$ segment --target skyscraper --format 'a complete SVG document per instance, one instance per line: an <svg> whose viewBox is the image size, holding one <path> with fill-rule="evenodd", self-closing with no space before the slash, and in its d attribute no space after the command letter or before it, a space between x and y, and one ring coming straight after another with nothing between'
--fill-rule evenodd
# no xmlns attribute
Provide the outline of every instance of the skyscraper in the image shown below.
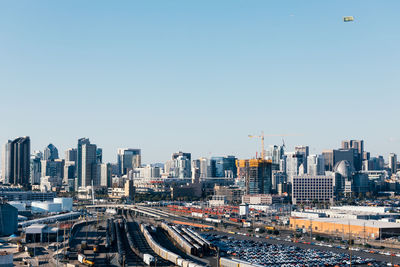
<svg viewBox="0 0 400 267"><path fill-rule="evenodd" d="M227 156L225 157L212 157L210 161L211 171L211 176L214 177L227 177L234 178L237 176L236 157L232 156Z"/></svg>
<svg viewBox="0 0 400 267"><path fill-rule="evenodd" d="M342 149L347 150L353 149L355 150L353 163L356 170L359 171L362 169L362 163L364 152L364 141L362 140L346 140L342 141Z"/></svg>
<svg viewBox="0 0 400 267"><path fill-rule="evenodd" d="M70 148L65 151L65 161L68 162L75 162L76 164L77 158L77 149L75 148Z"/></svg>
<svg viewBox="0 0 400 267"><path fill-rule="evenodd" d="M334 165L334 163L333 150L324 150L322 153L322 155L324 158L325 171L333 171Z"/></svg>
<svg viewBox="0 0 400 267"><path fill-rule="evenodd" d="M165 172L169 174L170 177L177 178L190 178L191 176L191 154L189 153L177 152L179 153L174 153L172 156L172 160L166 162L165 167Z"/></svg>
<svg viewBox="0 0 400 267"><path fill-rule="evenodd" d="M82 186L82 167L84 163L83 161L82 152L82 146L86 144L90 144L90 142L88 138L82 138L78 140L77 150L76 167L76 174L77 172L76 179L76 190L77 188L77 187Z"/></svg>
<svg viewBox="0 0 400 267"><path fill-rule="evenodd" d="M187 153L180 151L176 153L173 153L172 156L172 160L176 159L180 156L182 156L188 159L189 160L191 160L191 153Z"/></svg>
<svg viewBox="0 0 400 267"><path fill-rule="evenodd" d="M34 153L34 154L31 155L30 162L30 183L33 184L40 184L41 172L41 159L40 155Z"/></svg>
<svg viewBox="0 0 400 267"><path fill-rule="evenodd" d="M237 163L238 173L238 177L245 180L246 190L246 194L270 194L272 189L272 173L273 165L270 160L254 159L248 160L238 160Z"/></svg>
<svg viewBox="0 0 400 267"><path fill-rule="evenodd" d="M290 153L286 153L286 170L288 182L292 182L292 178L300 174L299 171L302 170L305 172L307 171L306 166L307 157L306 159L305 157L306 153L298 152L294 152Z"/></svg>
<svg viewBox="0 0 400 267"><path fill-rule="evenodd" d="M92 144L84 143L81 148L82 150L81 156L82 154L81 182L81 186L84 187L91 186L93 180L93 184L99 185L98 179L97 170L97 155L96 153L97 149L96 145Z"/></svg>
<svg viewBox="0 0 400 267"><path fill-rule="evenodd" d="M44 150L43 155L43 160L54 160L59 158L58 154L58 150L54 145L50 143Z"/></svg>
<svg viewBox="0 0 400 267"><path fill-rule="evenodd" d="M390 153L389 158L389 168L392 174L395 174L397 171L397 155L394 153Z"/></svg>
<svg viewBox="0 0 400 267"><path fill-rule="evenodd" d="M98 164L99 168L100 182L100 186L103 186L108 188L112 186L112 173L111 164L107 163L101 163L103 164Z"/></svg>
<svg viewBox="0 0 400 267"><path fill-rule="evenodd" d="M12 141L8 139L7 143L4 144L2 152L2 182L8 185L11 172L11 145Z"/></svg>
<svg viewBox="0 0 400 267"><path fill-rule="evenodd" d="M284 147L282 146L274 145L269 147L269 150L266 150L266 159L268 160L272 160L272 163L276 164L280 164L280 160L283 158L284 154Z"/></svg>
<svg viewBox="0 0 400 267"><path fill-rule="evenodd" d="M295 146L295 152L297 155L301 155L303 167L306 173L307 171L307 158L309 155L309 146ZM297 156L298 158L300 157L298 156Z"/></svg>
<svg viewBox="0 0 400 267"><path fill-rule="evenodd" d="M125 148L119 148L118 151L117 159L119 171L120 176L121 175L125 175L132 169L141 167L141 150L139 149Z"/></svg>
<svg viewBox="0 0 400 267"><path fill-rule="evenodd" d="M101 164L102 162L103 153L102 148L97 148L96 153L97 163Z"/></svg>
<svg viewBox="0 0 400 267"><path fill-rule="evenodd" d="M41 163L41 177L43 177L47 176L52 177L63 178L64 174L64 169L65 161L62 159L58 159L54 160L42 160Z"/></svg>
<svg viewBox="0 0 400 267"><path fill-rule="evenodd" d="M25 186L29 185L30 177L30 138L26 136L27 137L19 137L12 141L9 140L5 145L3 149L3 175L5 179L5 183Z"/></svg>
<svg viewBox="0 0 400 267"><path fill-rule="evenodd" d="M321 155L309 155L307 158L307 174L312 176L323 175L325 174L325 168L324 157Z"/></svg>

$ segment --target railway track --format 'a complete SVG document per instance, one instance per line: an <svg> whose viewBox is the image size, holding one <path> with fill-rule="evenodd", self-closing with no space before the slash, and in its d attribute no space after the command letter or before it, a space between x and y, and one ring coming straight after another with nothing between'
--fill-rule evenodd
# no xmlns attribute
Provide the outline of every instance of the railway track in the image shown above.
<svg viewBox="0 0 400 267"><path fill-rule="evenodd" d="M118 258L119 256L118 262L120 266L145 266L145 265L141 258L135 254L131 248L130 248L128 240L124 229L122 225L122 223L118 223L118 227L116 227L116 231L118 231L117 236L118 241L119 253Z"/></svg>
<svg viewBox="0 0 400 267"><path fill-rule="evenodd" d="M129 215L128 217L128 221L127 222L129 231L132 236L134 245L141 253L145 254L149 254L153 256L155 258L157 266L173 266L173 264L157 255L150 247L147 242L145 238L141 232L139 226L136 222L133 222Z"/></svg>

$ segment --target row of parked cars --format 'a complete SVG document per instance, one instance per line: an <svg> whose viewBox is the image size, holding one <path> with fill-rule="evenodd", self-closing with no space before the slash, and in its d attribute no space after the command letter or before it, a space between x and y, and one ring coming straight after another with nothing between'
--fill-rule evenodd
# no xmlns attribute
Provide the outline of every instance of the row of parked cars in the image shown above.
<svg viewBox="0 0 400 267"><path fill-rule="evenodd" d="M219 236L212 234L204 234L204 238L208 239L215 246L219 247L221 252L225 252L228 256L248 262L254 265L271 266L350 266L350 258L349 254L310 248L306 249L300 248L295 246L279 244L270 244L262 241L246 240L238 240L231 237ZM375 266L386 266L385 264L376 262L376 259L363 259L359 257L353 256L351 261L352 265Z"/></svg>

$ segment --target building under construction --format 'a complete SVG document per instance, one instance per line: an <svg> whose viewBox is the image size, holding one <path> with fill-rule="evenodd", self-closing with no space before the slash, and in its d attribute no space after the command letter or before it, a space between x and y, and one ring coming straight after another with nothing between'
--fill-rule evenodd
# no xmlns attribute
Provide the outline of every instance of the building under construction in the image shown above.
<svg viewBox="0 0 400 267"><path fill-rule="evenodd" d="M272 187L272 170L276 169L273 164L271 160L255 159L250 159L248 160L238 160L236 161L238 172L238 177L245 180L246 190L246 194L270 194Z"/></svg>

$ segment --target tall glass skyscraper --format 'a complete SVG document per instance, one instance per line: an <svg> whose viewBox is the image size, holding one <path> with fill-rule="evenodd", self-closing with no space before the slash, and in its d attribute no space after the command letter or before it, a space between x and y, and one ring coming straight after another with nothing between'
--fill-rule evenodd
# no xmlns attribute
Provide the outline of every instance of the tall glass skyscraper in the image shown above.
<svg viewBox="0 0 400 267"><path fill-rule="evenodd" d="M10 140L4 145L3 150L3 177L4 183L12 184L17 185L28 186L30 182L30 139L27 135L26 137L19 137L12 141Z"/></svg>

